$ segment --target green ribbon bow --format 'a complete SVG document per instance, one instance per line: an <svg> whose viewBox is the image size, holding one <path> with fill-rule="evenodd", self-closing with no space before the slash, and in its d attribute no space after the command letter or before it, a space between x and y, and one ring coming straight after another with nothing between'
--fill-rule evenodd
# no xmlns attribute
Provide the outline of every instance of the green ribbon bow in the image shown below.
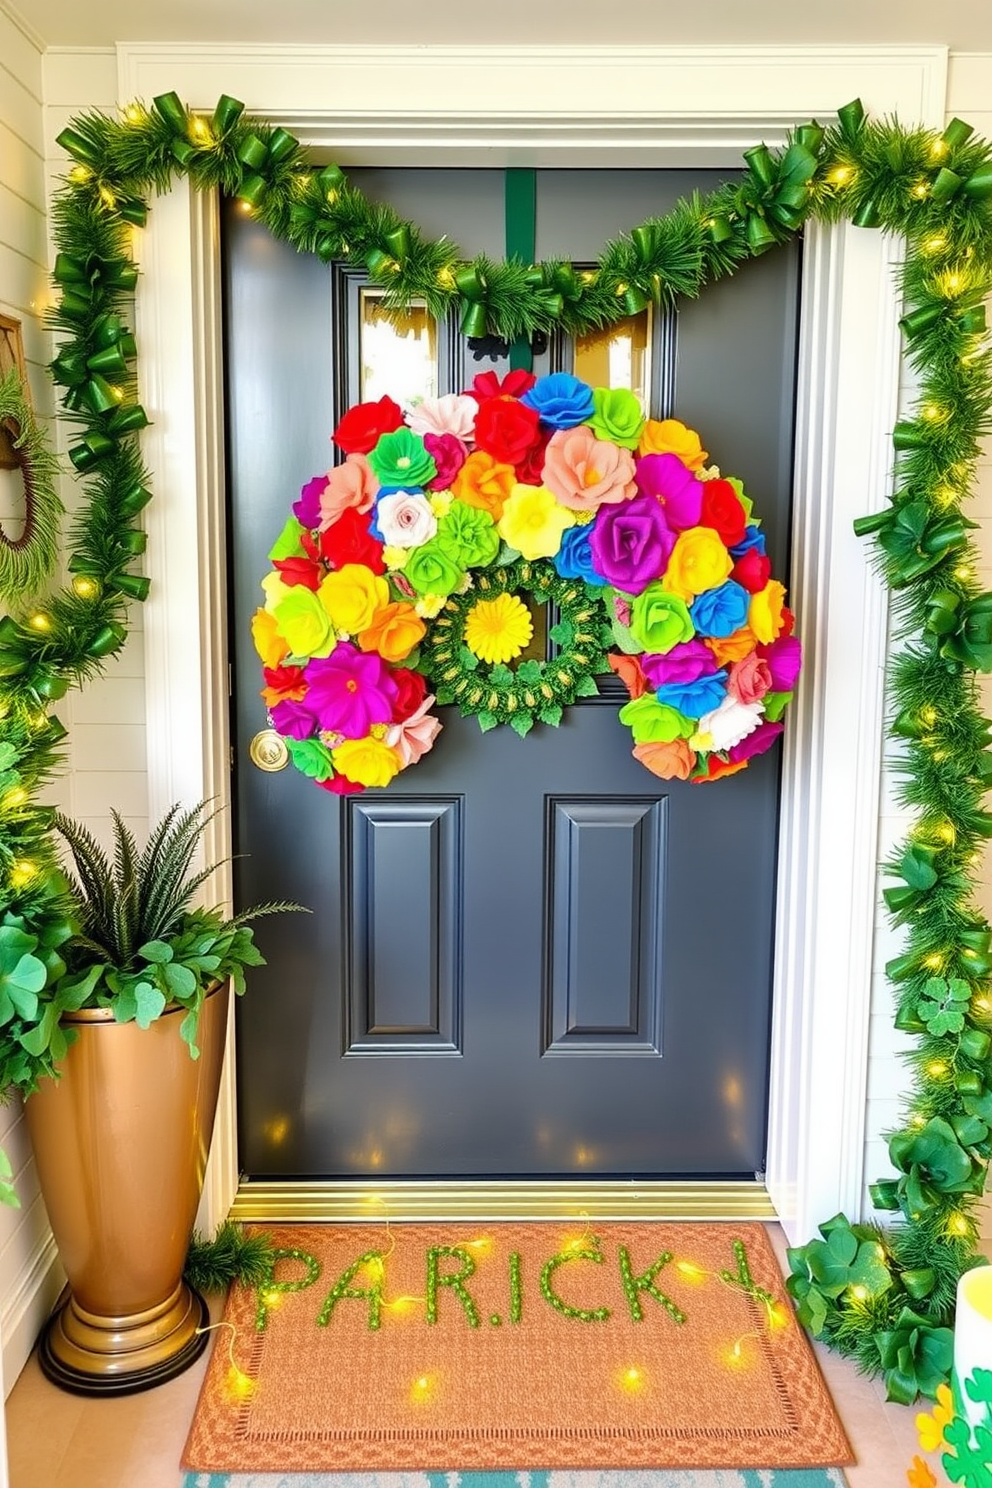
<svg viewBox="0 0 992 1488"><path fill-rule="evenodd" d="M986 592L972 598L966 598L948 590L938 590L929 597L924 628L939 639L938 650L941 655L973 670L985 672L992 671L992 593Z"/></svg>
<svg viewBox="0 0 992 1488"><path fill-rule="evenodd" d="M487 285L483 272L477 263L465 265L455 271L455 284L461 299L461 331L466 337L475 338L487 335L488 316L484 298L487 290Z"/></svg>
<svg viewBox="0 0 992 1488"><path fill-rule="evenodd" d="M816 125L810 125L796 135L785 151L776 158L763 143L743 153L749 169L739 192L740 214L751 253L756 256L799 229L808 212L811 179L815 175L823 134ZM724 219L714 220L709 229L715 240L717 230L726 237Z"/></svg>
<svg viewBox="0 0 992 1488"><path fill-rule="evenodd" d="M889 560L886 569L892 588L904 587L939 565L947 556L966 542L968 523L959 515L936 515L923 498L914 498L856 520L853 525L858 537L873 534Z"/></svg>
<svg viewBox="0 0 992 1488"><path fill-rule="evenodd" d="M940 849L924 844L914 844L907 849L899 863L898 874L904 880L903 884L885 889L883 895L888 908L898 922L906 922L922 904L930 891L939 882L939 876L933 865Z"/></svg>
<svg viewBox="0 0 992 1488"><path fill-rule="evenodd" d="M264 137L254 133L247 136L240 144L237 150L237 158L247 170L235 192L239 199L254 207L260 203L268 184L264 172L271 172L273 167L285 162L300 148L297 139L283 128L278 126Z"/></svg>

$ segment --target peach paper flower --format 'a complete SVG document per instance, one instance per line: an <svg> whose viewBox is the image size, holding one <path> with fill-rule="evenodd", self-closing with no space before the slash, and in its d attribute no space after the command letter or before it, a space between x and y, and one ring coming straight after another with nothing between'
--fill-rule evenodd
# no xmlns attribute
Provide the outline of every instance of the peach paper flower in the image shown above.
<svg viewBox="0 0 992 1488"><path fill-rule="evenodd" d="M379 484L364 454L349 454L343 464L333 468L327 475L327 484L319 497L320 517L320 531L324 530L337 521L346 509L353 508L360 514L371 510Z"/></svg>
<svg viewBox="0 0 992 1488"><path fill-rule="evenodd" d="M416 434L450 434L465 443L471 440L479 405L475 399L466 394L446 394L436 398L427 398L415 405L406 417L407 426Z"/></svg>
<svg viewBox="0 0 992 1488"><path fill-rule="evenodd" d="M401 761L403 768L415 763L432 748L434 741L442 726L436 717L429 716L429 710L435 702L435 695L428 695L418 709L407 719L389 727L385 742L394 750Z"/></svg>
<svg viewBox="0 0 992 1488"><path fill-rule="evenodd" d="M696 762L696 754L685 739L679 738L671 741L650 741L637 744L632 751L634 758L659 778L687 780Z"/></svg>
<svg viewBox="0 0 992 1488"><path fill-rule="evenodd" d="M619 503L635 495L634 461L630 451L609 441L597 440L589 426L581 425L571 429L560 430L551 437L546 450L542 481L562 505L573 510L593 512L601 505Z"/></svg>

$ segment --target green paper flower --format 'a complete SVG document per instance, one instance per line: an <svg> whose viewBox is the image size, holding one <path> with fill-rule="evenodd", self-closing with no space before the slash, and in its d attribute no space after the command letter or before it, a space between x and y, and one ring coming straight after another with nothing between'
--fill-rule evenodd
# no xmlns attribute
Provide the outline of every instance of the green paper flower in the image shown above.
<svg viewBox="0 0 992 1488"><path fill-rule="evenodd" d="M595 413L587 422L599 439L632 449L636 448L646 421L638 398L628 389L595 388L593 392Z"/></svg>
<svg viewBox="0 0 992 1488"><path fill-rule="evenodd" d="M269 561L273 562L291 557L305 555L302 540L304 529L295 516L289 516L279 536L268 554Z"/></svg>
<svg viewBox="0 0 992 1488"><path fill-rule="evenodd" d="M631 607L630 632L641 651L648 653L668 653L675 645L690 640L695 632L688 608L683 600L663 589L660 582L654 581L637 596Z"/></svg>
<svg viewBox="0 0 992 1488"><path fill-rule="evenodd" d="M619 720L631 728L635 743L654 742L670 742L678 738L690 738L697 725L676 709L660 702L653 694L645 694L639 698L625 704L619 711Z"/></svg>
<svg viewBox="0 0 992 1488"><path fill-rule="evenodd" d="M397 487L411 489L424 487L436 476L437 469L434 459L427 451L422 437L404 426L392 432L382 435L368 457L370 465L383 487Z"/></svg>
<svg viewBox="0 0 992 1488"><path fill-rule="evenodd" d="M455 499L445 516L440 520L434 541L438 548L463 568L487 566L493 562L500 548L500 538L490 513Z"/></svg>
<svg viewBox="0 0 992 1488"><path fill-rule="evenodd" d="M331 779L335 772L330 750L319 739L298 740L287 736L285 742L294 765L303 774L319 782Z"/></svg>
<svg viewBox="0 0 992 1488"><path fill-rule="evenodd" d="M460 586L464 579L464 568L439 543L436 536L427 543L412 550L403 570L403 575L419 594L449 595Z"/></svg>
<svg viewBox="0 0 992 1488"><path fill-rule="evenodd" d="M294 585L273 610L279 630L289 645L292 655L299 658L327 657L336 645L336 634L328 614L313 591L302 585Z"/></svg>

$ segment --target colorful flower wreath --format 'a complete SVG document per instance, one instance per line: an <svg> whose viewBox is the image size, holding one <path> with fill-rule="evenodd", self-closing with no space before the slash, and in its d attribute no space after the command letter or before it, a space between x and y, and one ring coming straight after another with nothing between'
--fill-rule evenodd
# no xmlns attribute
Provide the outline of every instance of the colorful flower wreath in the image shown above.
<svg viewBox="0 0 992 1488"><path fill-rule="evenodd" d="M351 408L332 435L345 461L307 483L272 551L252 634L264 668L263 698L298 770L339 794L383 786L429 751L441 726L432 706L451 702L487 729L506 722L523 735L538 721L556 725L575 698L597 694L596 677L610 666L631 694L618 716L632 731L635 757L659 777L706 781L741 769L776 739L799 672L801 653L782 585L772 578L763 535L741 482L709 467L698 435L676 419L648 420L629 390L590 387L569 373L541 377L515 370L501 380L492 372L479 374L468 392L424 400L405 412L389 397ZM523 658L533 634L532 614L520 593L555 609L552 659Z"/></svg>

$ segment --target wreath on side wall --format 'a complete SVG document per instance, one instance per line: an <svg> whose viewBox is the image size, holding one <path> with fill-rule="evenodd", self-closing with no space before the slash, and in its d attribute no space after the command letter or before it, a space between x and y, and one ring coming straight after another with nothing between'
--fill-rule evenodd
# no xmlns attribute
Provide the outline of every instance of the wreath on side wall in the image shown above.
<svg viewBox="0 0 992 1488"><path fill-rule="evenodd" d="M458 306L464 334L516 340L558 327L571 334L607 326L653 302L671 302L793 236L810 218L883 228L906 237L902 330L920 391L911 413L894 427L895 483L889 506L859 523L893 595L900 645L889 670L900 801L916 813L913 831L885 867L889 913L905 931L905 949L888 965L900 1025L915 1036L912 1083L890 1153L897 1176L874 1187L875 1202L900 1217L892 1228L828 1219L821 1238L793 1252L791 1288L804 1323L871 1372L884 1372L892 1397L907 1400L950 1370L949 1333L958 1276L976 1261L977 1208L992 1153L992 928L976 902L976 864L992 829L984 798L992 776L988 723L979 706L975 672L992 670L992 595L981 591L964 507L990 421L992 382L984 303L992 287L992 149L955 118L942 133L869 120L857 100L840 109L835 127L802 123L779 151L760 144L745 152L743 177L704 197L687 198L607 242L593 271L564 262L462 261L448 239L431 240L387 206L369 203L336 165L314 168L288 131L245 116L241 102L224 95L211 116L192 113L170 92L113 119L97 113L77 117L58 137L74 163L52 207L60 348L51 369L75 432L68 455L86 487L71 537L68 587L0 619L0 867L5 908L0 924L0 1083L44 1069L51 1041L45 988L24 990L16 980L22 955L53 958L51 928L61 919L60 882L40 787L58 763L63 729L48 704L96 672L125 641L128 603L146 596L149 581L133 570L146 541L137 523L151 492L137 437L148 420L136 393L134 340L125 323L138 272L131 256L133 226L145 222L147 196L183 173L197 189L219 189L239 198L277 235L305 251L363 266L394 307L419 298L436 318Z"/></svg>
<svg viewBox="0 0 992 1488"><path fill-rule="evenodd" d="M423 400L405 412L389 397L351 408L333 434L345 463L308 482L275 545L252 632L264 666L264 700L297 768L334 794L384 786L430 750L441 727L432 705L455 704L485 731L504 723L524 737L537 721L556 726L575 699L598 694L596 677L609 666L623 678L632 699L619 712L634 736L634 756L659 778L706 782L740 770L777 739L799 670L800 654L782 584L772 578L763 535L741 482L707 468L699 436L677 420L648 420L631 391L591 387L566 372L542 377L517 369L500 381L493 372L481 373L468 393ZM533 637L533 621L523 595L556 609L553 659L521 658Z"/></svg>

